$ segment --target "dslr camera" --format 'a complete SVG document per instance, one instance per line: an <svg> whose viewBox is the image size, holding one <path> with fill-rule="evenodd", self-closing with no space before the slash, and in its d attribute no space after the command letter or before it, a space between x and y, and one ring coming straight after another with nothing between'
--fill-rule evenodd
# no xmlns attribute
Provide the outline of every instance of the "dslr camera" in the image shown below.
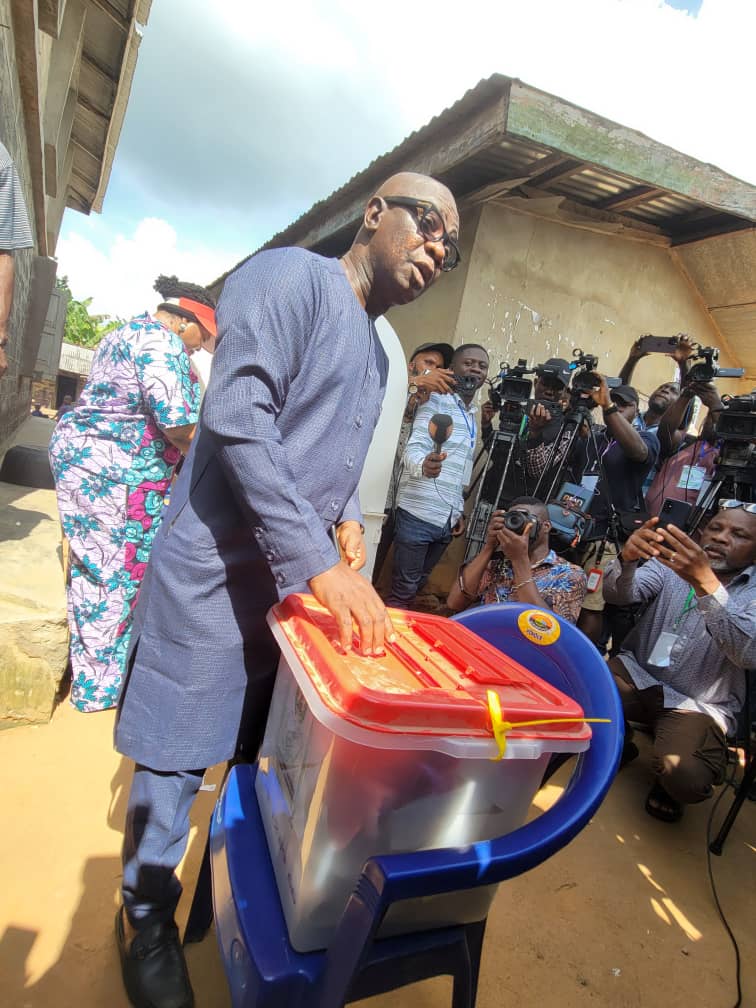
<svg viewBox="0 0 756 1008"><path fill-rule="evenodd" d="M517 535L522 535L526 526L532 522L528 538L530 543L534 542L538 535L540 527L540 523L536 517L532 514L517 510L512 510L505 513L503 517L503 525L510 531Z"/></svg>

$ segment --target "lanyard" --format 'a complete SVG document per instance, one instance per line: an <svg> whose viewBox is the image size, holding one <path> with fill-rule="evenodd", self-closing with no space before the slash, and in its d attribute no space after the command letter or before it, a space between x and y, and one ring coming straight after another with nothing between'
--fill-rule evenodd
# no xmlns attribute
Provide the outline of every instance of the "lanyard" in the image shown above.
<svg viewBox="0 0 756 1008"><path fill-rule="evenodd" d="M697 603L694 602L695 591L691 586L683 607L676 619L673 626L673 632L676 632L685 618L692 609L696 608Z"/></svg>
<svg viewBox="0 0 756 1008"><path fill-rule="evenodd" d="M457 406L461 413L462 413L466 428L470 437L470 445L473 450L475 446L476 428L474 416L469 416L466 410L463 409L460 400L456 400Z"/></svg>

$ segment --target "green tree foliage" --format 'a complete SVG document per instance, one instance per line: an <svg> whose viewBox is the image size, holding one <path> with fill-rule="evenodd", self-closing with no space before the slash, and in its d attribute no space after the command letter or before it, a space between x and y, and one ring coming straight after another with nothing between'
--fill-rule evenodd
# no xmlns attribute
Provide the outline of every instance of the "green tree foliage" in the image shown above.
<svg viewBox="0 0 756 1008"><path fill-rule="evenodd" d="M67 276L56 278L56 288L68 294L64 339L68 343L90 348L96 347L105 335L123 324L123 320L105 315L92 315L89 310L92 302L92 297L82 300L78 300L73 297L70 290Z"/></svg>

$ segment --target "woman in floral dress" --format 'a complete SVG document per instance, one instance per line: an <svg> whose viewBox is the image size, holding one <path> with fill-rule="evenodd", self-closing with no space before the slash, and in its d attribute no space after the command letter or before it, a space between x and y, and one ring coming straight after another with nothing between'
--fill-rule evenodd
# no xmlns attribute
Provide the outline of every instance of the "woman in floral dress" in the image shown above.
<svg viewBox="0 0 756 1008"><path fill-rule="evenodd" d="M102 710L117 705L128 650L133 608L163 511L165 496L180 457L188 450L199 410L199 388L186 351L216 337L212 297L203 289L161 276L155 286L166 300L152 316L147 312L107 335L96 349L90 376L75 408L61 418L51 439L50 454L63 530L71 548L67 593L72 673L71 702L81 711Z"/></svg>

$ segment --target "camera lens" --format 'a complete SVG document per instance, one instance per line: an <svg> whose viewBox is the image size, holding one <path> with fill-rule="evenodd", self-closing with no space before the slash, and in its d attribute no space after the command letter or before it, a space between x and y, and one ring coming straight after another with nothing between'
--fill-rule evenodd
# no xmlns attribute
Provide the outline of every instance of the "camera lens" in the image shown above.
<svg viewBox="0 0 756 1008"><path fill-rule="evenodd" d="M521 534L523 530L528 522L528 517L522 511L508 511L504 516L503 523L506 528L516 534Z"/></svg>

